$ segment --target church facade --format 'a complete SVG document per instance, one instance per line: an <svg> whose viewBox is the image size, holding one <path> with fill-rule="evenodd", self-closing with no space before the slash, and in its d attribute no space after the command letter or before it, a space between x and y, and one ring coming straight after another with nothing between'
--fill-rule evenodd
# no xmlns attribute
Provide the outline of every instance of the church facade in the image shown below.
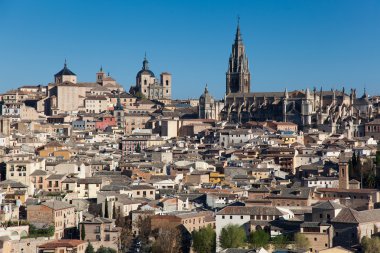
<svg viewBox="0 0 380 253"><path fill-rule="evenodd" d="M156 78L154 73L149 69L149 62L145 56L143 63L142 69L137 73L136 78L136 85L130 88L130 93L136 95L142 95L146 98L152 100L170 100L172 93L172 78L170 73L164 72L160 74L160 81Z"/></svg>

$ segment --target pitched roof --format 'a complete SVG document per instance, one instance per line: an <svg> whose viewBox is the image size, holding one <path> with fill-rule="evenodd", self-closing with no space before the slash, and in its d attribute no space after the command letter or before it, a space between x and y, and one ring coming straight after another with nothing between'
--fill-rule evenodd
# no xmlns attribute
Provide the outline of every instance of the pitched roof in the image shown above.
<svg viewBox="0 0 380 253"><path fill-rule="evenodd" d="M359 212L353 209L349 208L343 208L336 217L332 219L332 222L345 223L353 223L357 224L360 223L359 218Z"/></svg>
<svg viewBox="0 0 380 253"><path fill-rule="evenodd" d="M227 206L218 212L217 215L272 215L270 216L278 215L280 216L285 214L284 212L280 210L276 207L268 206L253 206L249 207L245 206Z"/></svg>
<svg viewBox="0 0 380 253"><path fill-rule="evenodd" d="M319 203L312 208L320 209L331 210L332 210L345 208L346 207L334 201L330 200L327 200L329 201Z"/></svg>
<svg viewBox="0 0 380 253"><path fill-rule="evenodd" d="M82 240L68 239L65 239L61 240L57 240L46 243L39 246L38 247L38 248L49 249L54 249L62 247L71 248L76 247L82 244L85 244L86 242Z"/></svg>
<svg viewBox="0 0 380 253"><path fill-rule="evenodd" d="M66 209L69 208L74 207L74 206L65 202L54 200L55 201L50 201L44 202L40 205L42 205L46 206L54 210Z"/></svg>

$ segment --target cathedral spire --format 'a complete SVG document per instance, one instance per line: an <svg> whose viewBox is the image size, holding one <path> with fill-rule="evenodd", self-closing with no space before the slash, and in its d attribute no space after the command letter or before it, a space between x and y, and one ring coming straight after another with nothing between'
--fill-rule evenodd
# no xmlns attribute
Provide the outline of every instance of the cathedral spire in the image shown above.
<svg viewBox="0 0 380 253"><path fill-rule="evenodd" d="M240 16L238 16L237 28L235 38L235 42L241 42L242 40L242 38L240 28Z"/></svg>
<svg viewBox="0 0 380 253"><path fill-rule="evenodd" d="M245 47L243 43L241 34L240 29L240 19L238 16L238 22L236 31L235 40L232 46L231 54L229 60L228 69L226 75L226 94L235 93L250 93L250 73L248 63L248 58L245 52Z"/></svg>

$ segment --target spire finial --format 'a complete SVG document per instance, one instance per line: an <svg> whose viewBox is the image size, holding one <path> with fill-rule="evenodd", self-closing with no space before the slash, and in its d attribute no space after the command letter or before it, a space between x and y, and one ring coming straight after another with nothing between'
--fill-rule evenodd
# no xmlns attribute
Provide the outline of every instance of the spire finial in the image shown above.
<svg viewBox="0 0 380 253"><path fill-rule="evenodd" d="M241 39L240 24L240 17L238 14L237 18L237 22L238 20L237 25L236 37L235 39L236 41L240 41L243 39Z"/></svg>
<svg viewBox="0 0 380 253"><path fill-rule="evenodd" d="M65 67L67 67L67 61L65 57L64 66Z"/></svg>
<svg viewBox="0 0 380 253"><path fill-rule="evenodd" d="M149 68L148 62L149 63L146 56L146 51L145 54L143 64L143 70L148 70Z"/></svg>
<svg viewBox="0 0 380 253"><path fill-rule="evenodd" d="M206 82L205 89L205 93L208 93L208 84Z"/></svg>
<svg viewBox="0 0 380 253"><path fill-rule="evenodd" d="M103 69L101 64L100 71L101 72L103 72Z"/></svg>

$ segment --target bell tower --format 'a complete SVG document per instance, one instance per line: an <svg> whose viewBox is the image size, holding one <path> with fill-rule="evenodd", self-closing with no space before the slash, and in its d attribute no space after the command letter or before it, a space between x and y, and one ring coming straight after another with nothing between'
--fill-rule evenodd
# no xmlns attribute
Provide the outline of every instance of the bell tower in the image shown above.
<svg viewBox="0 0 380 253"><path fill-rule="evenodd" d="M248 63L248 59L245 52L245 47L243 43L242 36L240 30L239 17L238 19L238 23L235 38L234 44L232 46L232 50L231 54L229 58L229 62L228 69L226 73L226 95L229 95L231 93L250 93L250 73Z"/></svg>
<svg viewBox="0 0 380 253"><path fill-rule="evenodd" d="M342 154L339 159L339 189L349 189L349 170L348 161Z"/></svg>

